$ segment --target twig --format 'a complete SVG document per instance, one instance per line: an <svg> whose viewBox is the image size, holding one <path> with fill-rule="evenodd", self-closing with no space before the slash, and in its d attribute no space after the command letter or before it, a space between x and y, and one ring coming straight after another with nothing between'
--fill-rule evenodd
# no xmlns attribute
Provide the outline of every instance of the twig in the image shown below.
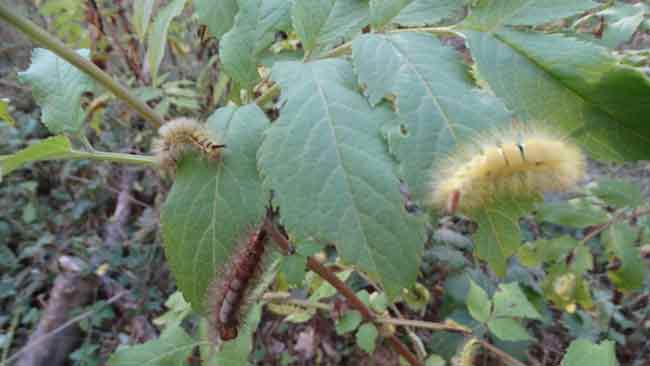
<svg viewBox="0 0 650 366"><path fill-rule="evenodd" d="M20 350L7 359L5 364L7 365L21 355L40 343L53 336L70 326L90 316L99 309L92 309L81 314L71 319L60 326L54 329L50 332L30 342L24 347ZM112 303L116 301L123 296L127 294L127 292L121 292L112 297L105 302L104 306Z"/></svg>
<svg viewBox="0 0 650 366"><path fill-rule="evenodd" d="M165 122L161 116L142 101L136 97L126 88L114 80L111 76L104 72L95 65L64 45L62 42L32 22L10 11L6 5L0 4L0 19L4 20L23 33L36 43L48 49L75 66L90 76L111 92L117 97L125 102L156 127L159 127Z"/></svg>
<svg viewBox="0 0 650 366"><path fill-rule="evenodd" d="M376 317L374 313L357 297L355 293L328 268L312 257L307 257L307 267L333 286L349 303L353 308L360 312L363 317L366 321L375 321ZM288 240L275 226L271 219L267 217L264 223L264 227L276 244L282 248L285 253L290 252L292 247L291 243ZM386 338L393 348L413 366L422 366L421 362L394 334Z"/></svg>
<svg viewBox="0 0 650 366"><path fill-rule="evenodd" d="M468 335L472 334L471 329L458 325L415 320L393 318L385 317L377 318L376 317L375 321L381 323L413 327L426 328L426 329L442 331L447 331L460 333Z"/></svg>
<svg viewBox="0 0 650 366"><path fill-rule="evenodd" d="M615 223L627 219L631 219L650 214L650 208L645 208L647 209L637 210L630 215L626 215L624 211L620 212L607 222L603 224L599 225L595 228L580 241L579 245L585 245L589 241Z"/></svg>

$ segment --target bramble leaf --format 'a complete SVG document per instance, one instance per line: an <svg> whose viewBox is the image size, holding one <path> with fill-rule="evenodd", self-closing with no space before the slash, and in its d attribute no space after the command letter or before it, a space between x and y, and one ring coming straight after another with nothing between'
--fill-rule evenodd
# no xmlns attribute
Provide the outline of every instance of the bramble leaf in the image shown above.
<svg viewBox="0 0 650 366"><path fill-rule="evenodd" d="M637 290L643 286L647 270L642 260L639 249L635 244L637 234L626 222L618 222L611 225L603 234L606 250L610 258L610 264L615 258L620 261L620 265L618 269L609 270L607 274L618 289L629 291Z"/></svg>
<svg viewBox="0 0 650 366"><path fill-rule="evenodd" d="M412 0L409 4L402 8L398 15L391 22L406 26L421 26L434 24L452 15L456 12L462 10L467 0Z"/></svg>
<svg viewBox="0 0 650 366"><path fill-rule="evenodd" d="M237 0L239 9L232 28L222 37L220 44L220 56L225 72L245 89L251 87L260 79L257 70L257 66L260 61L260 55L274 40L275 32L287 28L290 23L290 12L291 2L284 0Z"/></svg>
<svg viewBox="0 0 650 366"><path fill-rule="evenodd" d="M489 299L487 293L479 286L475 282L470 279L469 282L469 290L467 296L467 301L466 301L468 309L473 318L480 322L484 323L489 319L491 312L492 308L492 304Z"/></svg>
<svg viewBox="0 0 650 366"><path fill-rule="evenodd" d="M190 355L197 343L183 330L179 323L175 324L165 329L158 339L153 340L146 343L132 346L123 346L118 348L111 356L107 363L110 366L137 366L146 365L154 366L177 365L185 364L187 359Z"/></svg>
<svg viewBox="0 0 650 366"><path fill-rule="evenodd" d="M329 1L311 0L297 0L291 10L293 25L302 43L304 49L310 51L314 49L321 51L327 48L344 42L368 24L368 2L361 0L333 0Z"/></svg>
<svg viewBox="0 0 650 366"><path fill-rule="evenodd" d="M20 81L30 84L34 98L42 110L42 121L52 134L68 133L73 134L79 131L85 119L85 114L80 105L82 94L92 90L94 86L94 80L69 63L48 50L40 48L34 48L32 55L32 63L27 70L19 74ZM89 51L85 49L77 52L84 58L89 58Z"/></svg>
<svg viewBox="0 0 650 366"><path fill-rule="evenodd" d="M595 366L615 366L618 364L615 353L615 345L613 341L604 341L599 344L594 344L586 339L579 339L572 342L563 358L562 363L563 366L582 366L586 365Z"/></svg>
<svg viewBox="0 0 650 366"><path fill-rule="evenodd" d="M0 162L0 179L22 165L32 162L41 160L62 158L72 151L72 147L68 138L62 135L60 135L41 140L11 155L5 156Z"/></svg>
<svg viewBox="0 0 650 366"><path fill-rule="evenodd" d="M541 315L539 313L532 305L517 283L511 283L507 284L500 284L499 288L493 297L494 307L494 317L519 317L533 319L541 319Z"/></svg>
<svg viewBox="0 0 650 366"><path fill-rule="evenodd" d="M577 199L565 202L557 202L545 203L537 207L537 217L539 221L544 221L555 224L579 228L602 224L609 220L608 214L601 208L585 200L580 199Z"/></svg>
<svg viewBox="0 0 650 366"><path fill-rule="evenodd" d="M221 0L217 1L209 0L194 0L193 3L199 22L206 25L211 35L217 38L221 38L224 34L230 30L234 24L234 20L238 10L237 0Z"/></svg>
<svg viewBox="0 0 650 366"><path fill-rule="evenodd" d="M510 318L496 318L490 320L487 324L490 331L497 337L502 340L507 341L518 341L531 340L532 338L521 324L520 322L514 319Z"/></svg>
<svg viewBox="0 0 650 366"><path fill-rule="evenodd" d="M395 117L392 111L383 105L372 108L357 91L352 66L344 60L330 59L305 64L294 62L276 63L272 70L272 78L281 85L285 103L280 112L280 118L273 123L259 152L259 165L264 177L264 187L274 190L276 201L282 209L282 220L291 235L296 237L298 242L312 239L321 242L335 243L341 258L367 272L383 285L389 298L394 299L403 288L414 283L423 244L422 223L410 217L404 209L398 180L393 171L393 163L387 152L379 131L381 126Z"/></svg>
<svg viewBox="0 0 650 366"><path fill-rule="evenodd" d="M387 96L395 96L395 108L400 119L404 124L405 133L398 125L387 133L390 150L400 162L400 176L405 179L415 200L422 201L428 198L435 159L443 160L459 143L467 143L477 132L501 125L509 120L510 116L501 101L474 87L467 78L467 69L462 63L453 49L443 46L437 38L425 33L402 33L390 35L365 35L353 40L353 58L361 83L366 85L370 103L375 104Z"/></svg>
<svg viewBox="0 0 650 366"><path fill-rule="evenodd" d="M262 133L269 121L256 105L248 105L239 108L227 107L219 109L209 118L207 127L222 139L227 145L223 152L223 160L215 163L191 155L181 161L176 172L176 179L161 212L161 224L166 253L180 289L195 310L201 310L204 304L206 288L221 266L229 260L234 246L248 230L260 223L263 217L265 201L269 198L263 192L256 165L256 152L262 140Z"/></svg>

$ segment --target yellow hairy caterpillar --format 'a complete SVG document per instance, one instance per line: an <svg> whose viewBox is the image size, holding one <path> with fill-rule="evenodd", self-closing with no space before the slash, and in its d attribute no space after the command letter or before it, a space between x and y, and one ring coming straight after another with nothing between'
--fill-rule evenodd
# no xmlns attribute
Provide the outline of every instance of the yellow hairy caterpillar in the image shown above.
<svg viewBox="0 0 650 366"><path fill-rule="evenodd" d="M232 256L215 280L208 289L208 308L210 312L209 320L211 324L210 329L210 338L217 344L218 340L228 341L237 337L242 320L245 316L251 301L251 293L258 281L261 273L263 272L265 247L267 240L266 232L262 230L255 230L244 238L235 248Z"/></svg>
<svg viewBox="0 0 650 366"><path fill-rule="evenodd" d="M161 167L173 170L182 156L190 150L198 151L204 156L212 160L218 160L222 154L220 150L227 145L222 144L211 134L207 130L203 125L192 119L186 118L179 118L168 122L159 129L159 138L155 139L153 145L153 149L158 163Z"/></svg>
<svg viewBox="0 0 650 366"><path fill-rule="evenodd" d="M487 136L471 146L462 148L445 162L433 169L434 178L431 202L434 207L445 209L450 213L458 211L466 212L483 206L501 197L525 195L555 191L564 191L572 187L584 176L586 163L584 156L579 148L561 136L533 127L521 127L506 132L500 131Z"/></svg>
<svg viewBox="0 0 650 366"><path fill-rule="evenodd" d="M457 366L473 366L481 346L480 342L477 338L473 337L462 343L456 355L452 359L452 365Z"/></svg>

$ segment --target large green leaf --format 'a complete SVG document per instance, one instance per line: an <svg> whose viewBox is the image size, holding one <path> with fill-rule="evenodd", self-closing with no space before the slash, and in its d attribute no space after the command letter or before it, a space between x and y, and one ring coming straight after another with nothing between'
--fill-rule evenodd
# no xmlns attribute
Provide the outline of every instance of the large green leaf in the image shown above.
<svg viewBox="0 0 650 366"><path fill-rule="evenodd" d="M645 17L650 11L650 6L642 3L632 4L618 2L614 4L616 5L596 13L606 19L606 25L602 35L601 43L611 48L616 48L622 43L628 41L643 21Z"/></svg>
<svg viewBox="0 0 650 366"><path fill-rule="evenodd" d="M375 104L385 96L394 95L398 115L405 123L406 135L398 128L391 129L388 134L390 148L400 162L400 175L405 179L414 198L421 201L427 198L430 190L433 163L437 159L443 159L460 143L465 143L479 131L492 128L508 121L510 116L501 102L492 96L473 87L467 76L467 70L453 49L443 46L437 38L424 33L403 33L390 35L365 35L353 41L353 57L360 81L366 85L370 103Z"/></svg>
<svg viewBox="0 0 650 366"><path fill-rule="evenodd" d="M405 7L410 4L414 0L369 0L370 8L370 16L371 24L375 27L380 27L386 24L394 17Z"/></svg>
<svg viewBox="0 0 650 366"><path fill-rule="evenodd" d="M212 35L220 39L225 33L231 29L234 24L234 20L238 10L237 0L221 0L217 1L211 0L194 0L193 4L200 23L205 24Z"/></svg>
<svg viewBox="0 0 650 366"><path fill-rule="evenodd" d="M601 207L597 206L586 200L580 199L575 199L564 202L551 202L540 205L537 209L537 217L539 221L544 221L555 224L560 225L579 228L603 224L609 220L609 215Z"/></svg>
<svg viewBox="0 0 650 366"><path fill-rule="evenodd" d="M64 157L73 150L68 138L64 136L60 135L41 140L30 146L11 155L9 155L0 160L0 180L4 174L5 175L9 174L10 172L23 165L35 161L50 159L55 159Z"/></svg>
<svg viewBox="0 0 650 366"><path fill-rule="evenodd" d="M255 84L259 79L259 75L257 71L257 66L260 61L260 53L273 42L276 31L286 29L290 23L290 15L291 2L284 0L237 0L239 10L235 19L233 27L224 35L220 43L220 54L225 72L243 87L248 88Z"/></svg>
<svg viewBox="0 0 650 366"><path fill-rule="evenodd" d="M217 272L230 257L234 245L247 231L261 222L264 212L264 204L267 198L262 189L256 166L256 152L262 140L262 133L268 122L263 112L254 104L238 108L228 107L219 109L209 118L208 128L223 139L227 146L223 154L223 161L216 163L195 157L183 159L178 168L174 185L162 209L161 218L162 231L166 253L180 289L195 309L202 309L206 287Z"/></svg>
<svg viewBox="0 0 650 366"><path fill-rule="evenodd" d="M563 358L562 363L563 366L582 366L586 365L595 366L616 366L618 363L616 359L615 345L613 341L604 341L599 344L592 344L588 339L579 339L572 342Z"/></svg>
<svg viewBox="0 0 650 366"><path fill-rule="evenodd" d="M361 31L364 26L368 24L368 2L361 0L297 0L293 6L291 12L294 27L300 39L305 50L320 49L343 42L351 36Z"/></svg>
<svg viewBox="0 0 650 366"><path fill-rule="evenodd" d="M492 304L489 299L487 293L471 279L469 279L469 289L466 302L469 312L473 318L482 323L483 323L489 320L492 310Z"/></svg>
<svg viewBox="0 0 650 366"><path fill-rule="evenodd" d="M494 317L518 317L541 320L541 316L537 310L532 305L517 283L502 284L502 283L493 297L494 307Z"/></svg>
<svg viewBox="0 0 650 366"><path fill-rule="evenodd" d="M172 0L169 4L160 10L155 19L150 33L148 39L147 59L154 86L156 85L157 75L159 67L164 55L167 42L167 35L170 24L173 18L180 15L185 5L186 0Z"/></svg>
<svg viewBox="0 0 650 366"><path fill-rule="evenodd" d="M467 1L465 0L414 0L401 9L401 10L397 16L393 18L393 22L399 24L409 26L419 26L433 24L452 15L455 11L460 11Z"/></svg>
<svg viewBox="0 0 650 366"><path fill-rule="evenodd" d="M531 340L532 338L521 324L520 322L514 319L510 318L496 318L490 320L487 324L490 331L497 337L502 340L507 341L518 341Z"/></svg>
<svg viewBox="0 0 650 366"><path fill-rule="evenodd" d="M619 222L611 225L603 234L607 252L610 258L610 263L616 258L620 261L620 265L618 269L608 271L608 275L616 287L619 289L630 291L637 290L643 286L647 270L642 260L639 248L635 244L638 234L626 222Z"/></svg>
<svg viewBox="0 0 650 366"><path fill-rule="evenodd" d="M34 98L41 108L42 112L42 121L53 134L68 133L74 134L80 130L86 116L80 104L82 94L93 89L94 80L75 67L48 50L39 48L33 50L31 66L25 71L20 73L20 80L31 85ZM89 55L89 50L79 50L78 53L86 59Z"/></svg>
<svg viewBox="0 0 650 366"><path fill-rule="evenodd" d="M478 225L478 229L474 236L476 255L481 259L487 261L491 269L499 276L505 276L507 268L507 260L517 251L521 244L522 238L519 223L520 217L530 211L533 206L534 199L525 197L511 198L504 197L493 204L481 208L475 211L472 215Z"/></svg>
<svg viewBox="0 0 650 366"><path fill-rule="evenodd" d="M465 20L461 26L487 32L493 31L507 25L534 25L548 22L558 18L562 18L578 14L595 7L600 4L590 0L486 0L477 2L477 6L472 8L470 14Z"/></svg>
<svg viewBox="0 0 650 366"><path fill-rule="evenodd" d="M274 190L281 210L283 222L291 234L299 240L313 238L319 241L335 243L342 258L368 272L382 283L391 299L397 296L402 289L415 281L422 248L422 225L409 217L404 208L392 162L387 153L379 131L382 125L394 118L394 114L384 106L372 108L357 91L355 78L350 64L340 59L333 59L304 64L293 62L277 63L272 70L272 78L281 85L285 102L278 119L269 130L259 153L259 164L263 174L265 187Z"/></svg>
<svg viewBox="0 0 650 366"><path fill-rule="evenodd" d="M158 339L153 340L146 343L132 346L123 346L119 348L112 354L107 363L110 366L158 366L181 365L186 363L193 350L197 343L183 330L179 323L177 323L165 329Z"/></svg>

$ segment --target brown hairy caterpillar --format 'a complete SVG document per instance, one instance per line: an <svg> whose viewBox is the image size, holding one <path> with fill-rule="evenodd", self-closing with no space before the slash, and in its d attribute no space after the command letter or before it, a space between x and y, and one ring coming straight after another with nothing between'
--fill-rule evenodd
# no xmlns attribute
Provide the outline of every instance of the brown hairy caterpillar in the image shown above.
<svg viewBox="0 0 650 366"><path fill-rule="evenodd" d="M475 144L462 148L443 163L434 167L433 171L434 177L431 199L432 206L443 209L451 213L472 211L504 196L515 196L537 194L554 191L564 191L572 187L584 176L586 163L585 158L578 147L559 135L534 127L520 127L505 131L497 131L478 140Z"/></svg>
<svg viewBox="0 0 650 366"><path fill-rule="evenodd" d="M248 306L251 301L251 293L259 279L260 275L263 271L265 248L267 237L265 230L259 229L249 234L236 246L230 259L208 289L208 306L210 313L209 319L211 323L210 331L210 337L216 344L218 339L228 341L237 337L241 321L245 317Z"/></svg>
<svg viewBox="0 0 650 366"><path fill-rule="evenodd" d="M456 355L452 359L452 365L457 366L474 366L478 352L480 351L481 345L480 341L477 338L473 337L462 343Z"/></svg>
<svg viewBox="0 0 650 366"><path fill-rule="evenodd" d="M168 122L159 129L159 138L155 139L153 143L153 150L155 154L158 165L165 169L174 170L178 162L184 154L191 150L196 151L211 160L218 160L221 156L221 151L226 145L220 143L216 137L209 133L205 126L192 119L186 118L178 118Z"/></svg>

